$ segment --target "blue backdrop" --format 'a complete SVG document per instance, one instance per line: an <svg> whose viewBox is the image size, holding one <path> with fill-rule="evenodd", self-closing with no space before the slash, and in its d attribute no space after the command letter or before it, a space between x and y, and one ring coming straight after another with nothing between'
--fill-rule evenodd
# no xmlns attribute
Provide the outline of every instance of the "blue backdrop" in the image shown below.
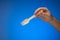
<svg viewBox="0 0 60 40"><path fill-rule="evenodd" d="M58 20L60 20L60 3L59 3L60 1L59 0L11 0L11 1L7 1L5 0L5 1L0 1L0 11L2 12L0 14L1 14L1 18L4 18L2 20L4 20L5 23L5 29L3 29L3 30L6 30L4 32L6 31L6 34L5 34L6 39L8 39L8 40L59 40L60 39L60 33L50 24L49 23L45 22L39 18L34 18L33 20L31 20L30 23L24 26L23 26L20 24L22 20L23 21L25 18L27 18L31 16L34 14L34 12L37 8L39 8L39 7L47 7L50 11L52 15L53 15L54 17L57 18ZM3 24L4 25L4 24ZM2 30L2 29L1 30ZM7 35L7 36L6 36Z"/></svg>

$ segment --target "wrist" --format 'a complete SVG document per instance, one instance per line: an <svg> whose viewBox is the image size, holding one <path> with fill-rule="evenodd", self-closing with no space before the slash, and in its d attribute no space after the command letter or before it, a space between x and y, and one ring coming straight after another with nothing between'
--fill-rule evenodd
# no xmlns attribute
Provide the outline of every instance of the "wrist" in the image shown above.
<svg viewBox="0 0 60 40"><path fill-rule="evenodd" d="M53 16L50 21L48 22L52 24L53 22L54 24L55 18Z"/></svg>

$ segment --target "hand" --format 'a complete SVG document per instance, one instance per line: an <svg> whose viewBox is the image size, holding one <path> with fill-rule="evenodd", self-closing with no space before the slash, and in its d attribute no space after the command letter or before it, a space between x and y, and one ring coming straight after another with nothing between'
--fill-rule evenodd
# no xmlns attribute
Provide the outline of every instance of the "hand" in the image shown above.
<svg viewBox="0 0 60 40"><path fill-rule="evenodd" d="M53 18L50 13L50 12L47 8L43 7L42 8L38 8L34 13L35 13L36 17L40 17L42 19L47 22L51 21Z"/></svg>

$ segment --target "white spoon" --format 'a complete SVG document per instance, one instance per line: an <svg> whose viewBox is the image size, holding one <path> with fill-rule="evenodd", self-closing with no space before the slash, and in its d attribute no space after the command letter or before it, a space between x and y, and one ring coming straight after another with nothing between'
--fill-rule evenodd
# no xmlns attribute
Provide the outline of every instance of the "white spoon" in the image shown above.
<svg viewBox="0 0 60 40"><path fill-rule="evenodd" d="M32 16L28 18L27 18L20 23L23 25L23 26L29 23L30 21L31 20L37 16L34 15Z"/></svg>
<svg viewBox="0 0 60 40"><path fill-rule="evenodd" d="M27 18L20 23L23 25L23 26L29 23L30 21L31 20L37 16L34 15L32 16L28 18ZM38 13L38 15L44 11L40 10L42 11Z"/></svg>

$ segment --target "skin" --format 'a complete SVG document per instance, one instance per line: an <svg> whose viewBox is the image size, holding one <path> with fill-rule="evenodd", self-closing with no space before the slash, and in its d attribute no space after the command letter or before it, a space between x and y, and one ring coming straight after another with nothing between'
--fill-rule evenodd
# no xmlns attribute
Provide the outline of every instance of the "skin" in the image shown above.
<svg viewBox="0 0 60 40"><path fill-rule="evenodd" d="M34 12L36 16L37 17L38 17L45 21L49 23L53 26L60 32L60 21L58 20L54 17L53 17L48 9L44 7L40 7L42 8L39 8Z"/></svg>

